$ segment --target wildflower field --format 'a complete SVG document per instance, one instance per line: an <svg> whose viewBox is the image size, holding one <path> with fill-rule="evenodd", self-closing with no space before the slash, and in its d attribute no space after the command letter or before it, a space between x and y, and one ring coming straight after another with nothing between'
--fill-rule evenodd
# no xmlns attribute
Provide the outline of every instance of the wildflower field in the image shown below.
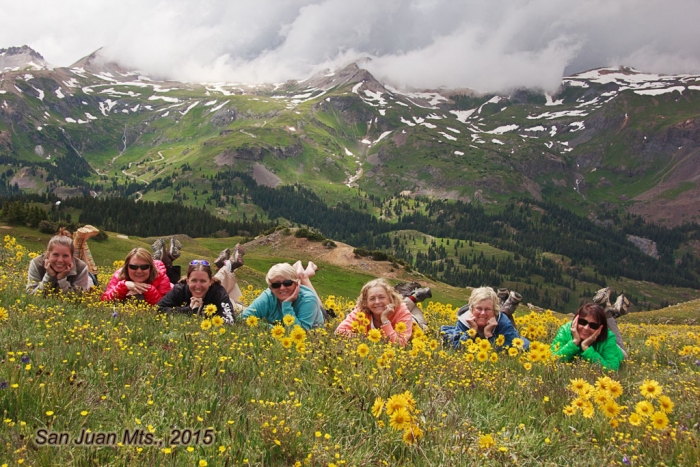
<svg viewBox="0 0 700 467"><path fill-rule="evenodd" d="M531 350L493 348L484 340L458 351L442 347L438 327L455 321L454 307L433 301L422 304L432 330L424 334L418 331L406 348L383 344L379 335L348 339L332 335L341 318L329 322L325 330L309 332L281 323L273 327L253 319L226 327L215 317L163 316L147 305L100 303L98 291L80 296L33 297L23 293L30 252L7 236L0 251L0 347L0 465L306 465L310 466L465 465L696 465L700 464L700 326L619 323L631 354L617 373L586 364L564 364L551 359L549 344L562 320L553 313L516 312L518 330L533 341ZM327 306L346 314L353 308L352 298L323 297ZM261 292L250 287L243 293L248 303ZM104 285L113 271L104 270L99 280Z"/></svg>

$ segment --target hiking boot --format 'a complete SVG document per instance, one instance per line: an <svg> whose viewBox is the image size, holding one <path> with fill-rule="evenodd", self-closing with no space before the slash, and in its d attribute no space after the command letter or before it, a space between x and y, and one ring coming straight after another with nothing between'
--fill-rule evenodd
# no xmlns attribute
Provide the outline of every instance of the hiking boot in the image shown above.
<svg viewBox="0 0 700 467"><path fill-rule="evenodd" d="M179 258L181 254L180 251L182 247L182 246L181 242L174 237L170 237L170 247L169 251L170 255L173 260Z"/></svg>
<svg viewBox="0 0 700 467"><path fill-rule="evenodd" d="M245 253L243 249L240 244L236 244L234 248L231 256L230 267L231 272L240 267L244 265L244 261L243 257Z"/></svg>
<svg viewBox="0 0 700 467"><path fill-rule="evenodd" d="M154 260L162 260L164 251L164 247L165 243L164 239L160 238L158 238L152 245L153 254L152 256Z"/></svg>
<svg viewBox="0 0 700 467"><path fill-rule="evenodd" d="M500 307L500 311L506 314L513 324L514 322L513 313L516 309L518 305L522 300L522 295L514 291L510 291L508 298Z"/></svg>
<svg viewBox="0 0 700 467"><path fill-rule="evenodd" d="M432 298L432 293L430 288L428 287L424 287L422 288L416 289L412 292L410 296L414 298L416 303L421 302L428 298Z"/></svg>
<svg viewBox="0 0 700 467"><path fill-rule="evenodd" d="M221 269L225 265L225 261L229 259L231 255L230 249L226 247L219 255L214 262L217 267L217 268Z"/></svg>
<svg viewBox="0 0 700 467"><path fill-rule="evenodd" d="M499 299L501 304L505 302L508 299L509 295L509 290L506 288L498 288L497 293L497 295Z"/></svg>
<svg viewBox="0 0 700 467"><path fill-rule="evenodd" d="M597 291L593 298L593 302L605 308L606 307L611 305L609 300L611 291L610 287L606 287Z"/></svg>
<svg viewBox="0 0 700 467"><path fill-rule="evenodd" d="M628 308L630 305L630 301L622 294L617 297L617 299L613 306L615 318L624 315L628 313Z"/></svg>

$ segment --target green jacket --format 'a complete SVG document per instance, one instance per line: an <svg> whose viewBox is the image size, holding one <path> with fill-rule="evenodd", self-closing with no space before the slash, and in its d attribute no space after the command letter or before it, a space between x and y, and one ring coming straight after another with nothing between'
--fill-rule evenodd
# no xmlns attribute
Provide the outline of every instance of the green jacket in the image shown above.
<svg viewBox="0 0 700 467"><path fill-rule="evenodd" d="M618 371L624 356L616 341L615 334L608 329L607 339L601 342L594 342L586 351L582 351L580 347L573 342L573 337L571 331L571 322L568 322L560 327L551 346L552 354L559 357L563 361L570 361L577 357L594 363L598 363L605 369Z"/></svg>

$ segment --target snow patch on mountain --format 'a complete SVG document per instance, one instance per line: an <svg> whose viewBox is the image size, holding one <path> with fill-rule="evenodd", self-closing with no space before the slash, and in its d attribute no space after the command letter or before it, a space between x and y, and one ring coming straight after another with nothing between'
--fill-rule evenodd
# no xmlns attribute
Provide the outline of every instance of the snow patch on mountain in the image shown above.
<svg viewBox="0 0 700 467"><path fill-rule="evenodd" d="M466 120L477 110L475 109L471 109L469 110L454 110L448 111L451 113L455 115L456 115L458 121L463 122L461 123L466 123Z"/></svg>
<svg viewBox="0 0 700 467"><path fill-rule="evenodd" d="M677 91L682 94L685 89L685 86L675 86L668 88L662 89L640 90L635 90L634 93L640 95L650 95L652 96L670 93Z"/></svg>
<svg viewBox="0 0 700 467"><path fill-rule="evenodd" d="M511 125L502 126L490 131L486 131L485 133L492 134L503 134L507 132L513 131L519 128L519 125L513 124Z"/></svg>

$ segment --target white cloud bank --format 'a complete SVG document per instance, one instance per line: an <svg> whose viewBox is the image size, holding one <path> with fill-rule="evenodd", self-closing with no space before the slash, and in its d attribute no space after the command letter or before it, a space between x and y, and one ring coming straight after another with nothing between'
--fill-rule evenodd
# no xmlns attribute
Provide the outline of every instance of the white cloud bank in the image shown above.
<svg viewBox="0 0 700 467"><path fill-rule="evenodd" d="M700 73L700 30L695 23L700 16L700 3L695 0L632 0L571 2L558 0L353 0L230 0L108 1L104 0L51 2L0 0L0 47L30 45L54 65L67 66L100 47L111 58L149 74L192 81L280 82L289 79L303 79L318 71L367 58L362 65L378 77L397 86L423 88L466 87L485 92L524 86L554 91L562 75L596 67L625 65L653 73Z"/></svg>

